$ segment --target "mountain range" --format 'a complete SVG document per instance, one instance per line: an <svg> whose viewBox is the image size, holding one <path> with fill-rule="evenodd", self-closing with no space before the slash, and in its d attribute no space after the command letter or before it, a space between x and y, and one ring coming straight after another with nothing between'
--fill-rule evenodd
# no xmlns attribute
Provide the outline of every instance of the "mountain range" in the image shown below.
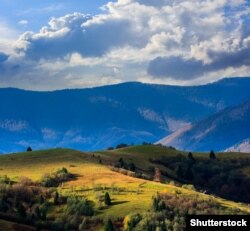
<svg viewBox="0 0 250 231"><path fill-rule="evenodd" d="M39 92L8 88L0 88L0 152L5 153L25 150L29 145L34 149L40 149L52 147L66 147L84 150L95 150L102 149L122 143L135 144L143 142L155 142L187 126L192 126L206 120L223 109L241 104L250 99L250 78L227 78L214 83L201 86L175 86L148 84L134 82L84 89L71 89L46 92ZM209 141L207 147L204 143L204 150L212 147ZM181 146L191 150L194 146ZM236 128L232 136L239 132ZM229 144L228 148L236 143Z"/></svg>
<svg viewBox="0 0 250 231"><path fill-rule="evenodd" d="M203 120L180 129L163 139L158 142L162 144L168 146L173 146L179 149L185 150L200 151L206 151L214 149L217 151L229 150L233 151L233 148L227 149L229 147L248 137L250 132L250 100L244 103L234 107L230 107L223 110ZM235 148L242 146L242 150L238 149L238 151L247 151L245 144L243 149L243 142L236 146Z"/></svg>

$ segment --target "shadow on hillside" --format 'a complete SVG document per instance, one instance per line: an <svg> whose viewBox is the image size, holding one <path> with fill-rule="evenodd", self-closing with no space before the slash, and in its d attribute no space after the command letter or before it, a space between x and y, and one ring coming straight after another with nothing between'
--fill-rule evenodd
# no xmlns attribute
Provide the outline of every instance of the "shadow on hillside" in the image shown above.
<svg viewBox="0 0 250 231"><path fill-rule="evenodd" d="M114 206L112 205L117 205L127 203L130 201L114 201L114 203L113 201L111 205Z"/></svg>

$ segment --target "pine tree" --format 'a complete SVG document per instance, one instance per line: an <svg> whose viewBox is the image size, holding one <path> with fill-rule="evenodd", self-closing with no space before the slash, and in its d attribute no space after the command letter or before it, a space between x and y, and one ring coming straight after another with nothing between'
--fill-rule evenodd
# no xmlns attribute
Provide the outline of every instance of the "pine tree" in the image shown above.
<svg viewBox="0 0 250 231"><path fill-rule="evenodd" d="M59 195L57 191L56 192L54 198L54 204L57 205L58 205L59 199Z"/></svg>
<svg viewBox="0 0 250 231"><path fill-rule="evenodd" d="M190 153L189 151L188 155L188 159L192 161L193 162L195 162L195 160L191 151Z"/></svg>
<svg viewBox="0 0 250 231"><path fill-rule="evenodd" d="M209 159L216 159L216 158L215 154L213 150L211 150L210 153L209 157L211 158Z"/></svg>
<svg viewBox="0 0 250 231"><path fill-rule="evenodd" d="M18 213L21 217L25 218L27 214L26 215L26 210L22 203L20 203L17 210L18 210Z"/></svg>
<svg viewBox="0 0 250 231"><path fill-rule="evenodd" d="M188 180L192 181L193 179L193 172L191 167L188 167L186 171L185 178Z"/></svg>
<svg viewBox="0 0 250 231"><path fill-rule="evenodd" d="M178 165L176 169L176 173L177 177L182 178L183 178L183 170L181 166L182 165Z"/></svg>
<svg viewBox="0 0 250 231"><path fill-rule="evenodd" d="M104 201L106 205L111 205L111 200L110 196L108 192L105 193Z"/></svg>
<svg viewBox="0 0 250 231"><path fill-rule="evenodd" d="M108 220L105 225L104 227L104 231L115 231L113 224L111 220L112 219L108 219Z"/></svg>
<svg viewBox="0 0 250 231"><path fill-rule="evenodd" d="M32 150L32 148L30 146L27 148L27 152L33 151Z"/></svg>

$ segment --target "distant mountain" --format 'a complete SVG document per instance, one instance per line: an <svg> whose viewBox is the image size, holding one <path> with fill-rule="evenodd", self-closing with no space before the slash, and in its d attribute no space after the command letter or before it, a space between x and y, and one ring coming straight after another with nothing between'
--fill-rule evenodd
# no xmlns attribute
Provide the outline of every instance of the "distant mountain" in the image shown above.
<svg viewBox="0 0 250 231"><path fill-rule="evenodd" d="M248 139L245 139L242 141L234 145L229 148L226 149L225 152L239 152L250 153L250 138L246 138Z"/></svg>
<svg viewBox="0 0 250 231"><path fill-rule="evenodd" d="M169 146L173 146L179 149L185 150L196 151L207 151L212 150L221 151L250 136L250 100L238 106L227 108L216 114L198 122L180 129L163 139L158 142L164 145Z"/></svg>
<svg viewBox="0 0 250 231"><path fill-rule="evenodd" d="M250 78L229 78L208 85L187 87L145 84L133 82L94 88L65 90L46 92L38 92L7 88L0 89L0 153L24 150L27 146L31 146L35 149L54 147L67 147L84 150L97 150L116 145L121 142L128 143L154 142L184 126L208 117L226 107L236 105L250 98Z"/></svg>

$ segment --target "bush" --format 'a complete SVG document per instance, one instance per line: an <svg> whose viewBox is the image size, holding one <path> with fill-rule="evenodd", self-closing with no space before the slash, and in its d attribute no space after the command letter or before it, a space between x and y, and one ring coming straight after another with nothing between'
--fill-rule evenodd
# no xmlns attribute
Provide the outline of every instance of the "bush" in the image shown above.
<svg viewBox="0 0 250 231"><path fill-rule="evenodd" d="M45 174L42 178L41 182L42 186L47 187L56 187L61 183L69 180L74 178L74 176L68 172L69 171L65 168L62 168L51 174Z"/></svg>
<svg viewBox="0 0 250 231"><path fill-rule="evenodd" d="M141 220L142 218L143 217L139 214L131 214L133 215L129 215L125 217L124 222L124 230L127 231L132 231Z"/></svg>
<svg viewBox="0 0 250 231"><path fill-rule="evenodd" d="M183 188L191 190L196 191L196 187L195 189L194 185L190 184L186 184L182 185L182 187Z"/></svg>
<svg viewBox="0 0 250 231"><path fill-rule="evenodd" d="M10 178L5 175L1 176L0 177L0 184L10 184L11 182Z"/></svg>
<svg viewBox="0 0 250 231"><path fill-rule="evenodd" d="M93 216L94 212L92 204L88 200L79 198L77 197L69 197L67 201L66 211L65 212L70 215L77 215L82 216L80 215L89 216Z"/></svg>
<svg viewBox="0 0 250 231"><path fill-rule="evenodd" d="M120 143L122 144L118 144L116 147L116 149L118 149L128 147L128 145L124 143Z"/></svg>

